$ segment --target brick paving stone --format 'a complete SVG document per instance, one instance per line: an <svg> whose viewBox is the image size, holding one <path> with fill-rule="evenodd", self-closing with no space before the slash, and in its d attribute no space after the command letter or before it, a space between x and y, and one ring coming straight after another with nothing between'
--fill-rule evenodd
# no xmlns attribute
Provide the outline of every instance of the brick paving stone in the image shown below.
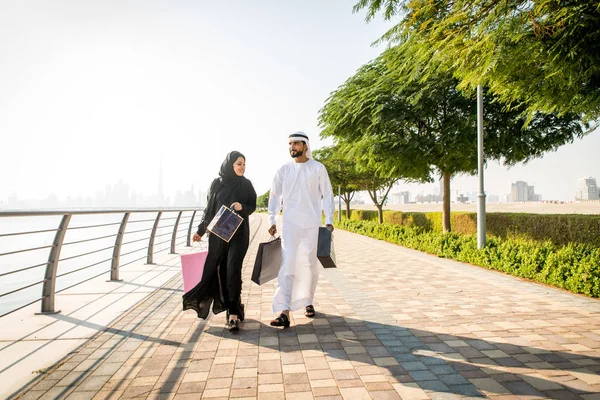
<svg viewBox="0 0 600 400"><path fill-rule="evenodd" d="M203 392L206 385L206 382L184 382L182 383L181 383L177 391L177 393L183 393L181 394L190 393L201 393Z"/></svg>
<svg viewBox="0 0 600 400"><path fill-rule="evenodd" d="M365 387L366 387L368 391L372 392L373 391L384 391L393 390L393 388L391 384L386 380L386 381L369 382L365 382Z"/></svg>
<svg viewBox="0 0 600 400"><path fill-rule="evenodd" d="M312 392L314 393L315 398L318 398L334 396L340 395L340 391L343 389L336 387L338 386L330 386L328 387L321 387L313 388Z"/></svg>
<svg viewBox="0 0 600 400"><path fill-rule="evenodd" d="M208 375L209 378L224 378L233 377L235 366L234 364L213 364Z"/></svg>
<svg viewBox="0 0 600 400"><path fill-rule="evenodd" d="M109 376L91 376L86 379L78 386L76 390L87 391L98 391L102 389L109 379Z"/></svg>
<svg viewBox="0 0 600 400"><path fill-rule="evenodd" d="M146 396L152 391L153 387L154 386L148 385L150 386L131 386L126 389L121 397L124 398L144 397Z"/></svg>
<svg viewBox="0 0 600 400"><path fill-rule="evenodd" d="M102 391L97 392L92 399L93 400L108 400L119 399L123 395L124 391L106 391L102 390Z"/></svg>
<svg viewBox="0 0 600 400"><path fill-rule="evenodd" d="M303 392L286 393L286 397L285 395L286 400L310 400L314 399L314 397L311 391L306 391L304 392Z"/></svg>
<svg viewBox="0 0 600 400"><path fill-rule="evenodd" d="M180 384L178 381L168 381L166 382L157 382L153 388L153 392L164 393L174 393L178 391Z"/></svg>
<svg viewBox="0 0 600 400"><path fill-rule="evenodd" d="M94 397L97 392L98 391L74 391L65 398L68 400L88 400Z"/></svg>
<svg viewBox="0 0 600 400"><path fill-rule="evenodd" d="M237 369L237 367L234 371L234 378L254 377L258 376L258 369L256 368L243 368Z"/></svg>
<svg viewBox="0 0 600 400"><path fill-rule="evenodd" d="M299 383L297 384L284 384L284 389L286 393L302 392L306 392L311 390L311 387L309 383Z"/></svg>
<svg viewBox="0 0 600 400"><path fill-rule="evenodd" d="M270 374L260 374L258 375L258 379L259 385L266 385L270 384L283 383L283 375L281 374L276 373L272 373Z"/></svg>
<svg viewBox="0 0 600 400"><path fill-rule="evenodd" d="M285 398L285 393L281 392L266 392L262 393L258 393L258 396L253 399L264 400L284 400Z"/></svg>
<svg viewBox="0 0 600 400"><path fill-rule="evenodd" d="M428 392L428 396L433 400L456 400L460 399L460 397L452 393L442 392Z"/></svg>

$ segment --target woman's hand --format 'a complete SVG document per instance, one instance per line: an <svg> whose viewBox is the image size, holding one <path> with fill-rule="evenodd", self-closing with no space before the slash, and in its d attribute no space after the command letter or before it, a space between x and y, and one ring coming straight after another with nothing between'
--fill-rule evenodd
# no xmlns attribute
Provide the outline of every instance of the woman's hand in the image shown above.
<svg viewBox="0 0 600 400"><path fill-rule="evenodd" d="M197 233L196 232L193 236L193 237L192 241L195 242L200 242L202 237L202 236Z"/></svg>
<svg viewBox="0 0 600 400"><path fill-rule="evenodd" d="M236 202L232 203L231 207L229 207L236 211L238 211L242 210L242 206L239 202Z"/></svg>

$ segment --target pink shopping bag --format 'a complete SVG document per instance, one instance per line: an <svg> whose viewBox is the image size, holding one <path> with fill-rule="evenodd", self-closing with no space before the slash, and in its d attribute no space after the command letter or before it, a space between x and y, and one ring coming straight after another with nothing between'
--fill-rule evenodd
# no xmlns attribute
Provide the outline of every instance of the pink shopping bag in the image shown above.
<svg viewBox="0 0 600 400"><path fill-rule="evenodd" d="M208 253L208 250L205 250L188 254L181 254L181 260L184 289L184 293L186 293L195 287L200 281L202 277L205 264Z"/></svg>

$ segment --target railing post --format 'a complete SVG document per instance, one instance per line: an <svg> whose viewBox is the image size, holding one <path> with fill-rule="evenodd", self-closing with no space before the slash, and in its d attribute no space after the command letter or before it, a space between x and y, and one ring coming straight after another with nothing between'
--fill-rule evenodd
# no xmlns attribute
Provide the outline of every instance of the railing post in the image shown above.
<svg viewBox="0 0 600 400"><path fill-rule="evenodd" d="M110 281L122 281L119 277L120 255L121 248L126 227L130 214L130 212L125 212L124 216L120 225L118 233L116 237L113 253L111 268L111 272Z"/></svg>
<svg viewBox="0 0 600 400"><path fill-rule="evenodd" d="M196 211L193 211L188 229L187 240L186 246L189 247L191 246L191 234Z"/></svg>
<svg viewBox="0 0 600 400"><path fill-rule="evenodd" d="M154 264L153 260L154 246L155 238L159 223L161 215L162 215L162 211L158 212L153 228L151 234L148 247L147 260L146 264Z"/></svg>
<svg viewBox="0 0 600 400"><path fill-rule="evenodd" d="M52 248L50 252L46 269L42 295L41 314L48 314L59 313L60 311L55 310L55 302L56 280L57 271L60 254L64 240L64 239L71 217L70 213L63 216L55 236Z"/></svg>
<svg viewBox="0 0 600 400"><path fill-rule="evenodd" d="M173 234L172 232L171 247L170 254L176 254L176 236L178 227L182 213L182 211L181 210L178 214L176 221L174 225Z"/></svg>

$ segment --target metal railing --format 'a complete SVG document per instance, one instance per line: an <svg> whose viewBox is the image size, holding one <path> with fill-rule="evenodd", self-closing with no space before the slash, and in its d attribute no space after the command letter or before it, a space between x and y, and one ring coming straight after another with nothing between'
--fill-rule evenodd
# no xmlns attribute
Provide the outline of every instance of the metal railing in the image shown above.
<svg viewBox="0 0 600 400"><path fill-rule="evenodd" d="M146 264L154 264L154 255L162 250L156 250L157 246L169 243L170 254L176 254L176 247L184 243L188 248L191 244L191 235L198 208L162 208L160 209L130 209L70 211L14 211L0 212L0 240L5 238L16 239L22 244L22 238L42 234L54 234L51 245L38 245L6 251L0 241L0 259L11 257L21 257L25 254L40 251L48 251L47 262L11 269L5 268L0 262L0 283L10 283L10 278L19 273L32 273L35 269L45 267L44 279L0 293L0 302L7 296L15 294L38 285L42 285L41 297L27 301L9 310L0 310L0 318L41 300L41 313L57 313L55 302L56 294L110 272L110 281L120 281L119 273L121 268L146 258ZM32 218L61 217L56 229L45 229L5 232L6 228L9 224L2 224L10 219ZM110 268L85 279L57 290L57 278L81 272L110 261ZM102 252L112 251L111 257L68 271L59 273L59 263L92 255L100 256ZM73 217L89 217L98 215L102 217L110 215L114 218L123 215L119 222L112 222L70 227ZM96 229L101 229L105 231L114 228L117 232L79 240L65 241L68 232ZM61 251L67 246L85 245L85 251L61 259ZM114 239L114 244L96 249L89 249L89 243ZM132 245L139 242L146 242L145 246L122 253L123 246ZM145 255L121 264L122 258L145 250ZM131 219L132 215L144 215L156 213L155 217L136 220ZM124 241L127 236L143 234L149 232L141 238ZM137 225L151 222L153 227L137 229ZM161 226L164 222L175 220L171 225ZM166 229L167 233L158 233ZM184 236L185 240L177 243ZM166 236L167 240L159 241ZM6 285L0 285L0 290ZM133 230L128 231L131 226Z"/></svg>

